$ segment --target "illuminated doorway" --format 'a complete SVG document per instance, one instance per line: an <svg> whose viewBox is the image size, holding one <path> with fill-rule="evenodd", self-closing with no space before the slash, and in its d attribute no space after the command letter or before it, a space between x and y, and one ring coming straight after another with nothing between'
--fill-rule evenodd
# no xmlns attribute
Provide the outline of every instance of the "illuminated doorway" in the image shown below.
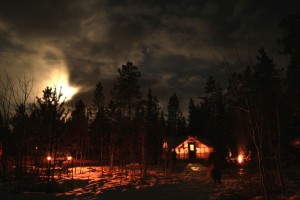
<svg viewBox="0 0 300 200"><path fill-rule="evenodd" d="M196 147L194 142L189 142L188 145L189 155L189 159L192 160L196 160Z"/></svg>

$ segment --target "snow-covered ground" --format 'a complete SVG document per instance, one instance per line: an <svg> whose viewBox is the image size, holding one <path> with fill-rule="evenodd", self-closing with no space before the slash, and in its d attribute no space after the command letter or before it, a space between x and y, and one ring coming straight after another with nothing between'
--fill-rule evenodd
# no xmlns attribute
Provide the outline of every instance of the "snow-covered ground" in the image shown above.
<svg viewBox="0 0 300 200"><path fill-rule="evenodd" d="M108 174L108 167L102 168L98 166L86 167L82 169L82 173L79 173L79 168L73 171L73 180L71 170L68 174L63 174L60 181L63 188L66 192L62 193L27 192L19 194L12 194L8 192L0 191L0 199L40 199L44 200L51 199L95 199L112 200L116 199L129 200L148 200L180 199L192 200L201 199L216 200L218 199L263 199L258 196L253 198L253 195L257 189L257 177L249 175L245 169L237 168L223 170L222 179L222 184L214 184L208 176L208 168L198 163L177 163L171 175L167 177L164 170L150 170L146 180L139 180L139 171L137 166L127 166L127 169L115 169L113 174ZM291 179L287 179L286 184L288 189L286 199L291 200L295 200L300 199L300 174L298 169L290 169L286 175L294 177ZM275 199L283 199L279 194Z"/></svg>

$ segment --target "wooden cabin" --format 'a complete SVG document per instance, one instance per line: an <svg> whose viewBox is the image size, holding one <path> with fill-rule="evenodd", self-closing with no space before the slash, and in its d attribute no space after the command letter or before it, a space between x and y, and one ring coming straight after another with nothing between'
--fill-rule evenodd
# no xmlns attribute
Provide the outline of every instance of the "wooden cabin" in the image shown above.
<svg viewBox="0 0 300 200"><path fill-rule="evenodd" d="M213 150L212 146L209 143L209 142L204 139L201 139L196 137L188 136L189 137L181 138L171 138L165 139L163 145L163 149L167 149L171 150L175 149L175 150L177 154L177 159L180 160L191 160L208 159L209 155Z"/></svg>

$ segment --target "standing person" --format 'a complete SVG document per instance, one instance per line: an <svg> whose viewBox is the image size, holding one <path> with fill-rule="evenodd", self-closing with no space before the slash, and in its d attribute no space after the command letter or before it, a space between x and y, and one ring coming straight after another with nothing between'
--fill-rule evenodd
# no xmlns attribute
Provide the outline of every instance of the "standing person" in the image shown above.
<svg viewBox="0 0 300 200"><path fill-rule="evenodd" d="M177 154L174 148L172 152L172 157L173 165L176 165L177 158Z"/></svg>
<svg viewBox="0 0 300 200"><path fill-rule="evenodd" d="M215 183L221 183L221 164L222 160L221 155L219 151L214 149L210 154L209 157L209 165L211 172L211 176L213 179Z"/></svg>

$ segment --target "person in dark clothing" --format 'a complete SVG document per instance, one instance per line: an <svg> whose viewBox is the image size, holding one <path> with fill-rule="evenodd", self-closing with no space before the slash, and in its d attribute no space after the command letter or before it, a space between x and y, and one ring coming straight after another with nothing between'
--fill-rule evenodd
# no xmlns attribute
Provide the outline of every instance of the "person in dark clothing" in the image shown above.
<svg viewBox="0 0 300 200"><path fill-rule="evenodd" d="M173 165L177 164L176 163L177 158L177 154L174 148L172 152L172 157Z"/></svg>
<svg viewBox="0 0 300 200"><path fill-rule="evenodd" d="M222 159L220 153L217 151L215 150L211 152L209 156L209 165L211 172L211 176L213 179L215 183L221 183L221 165Z"/></svg>

